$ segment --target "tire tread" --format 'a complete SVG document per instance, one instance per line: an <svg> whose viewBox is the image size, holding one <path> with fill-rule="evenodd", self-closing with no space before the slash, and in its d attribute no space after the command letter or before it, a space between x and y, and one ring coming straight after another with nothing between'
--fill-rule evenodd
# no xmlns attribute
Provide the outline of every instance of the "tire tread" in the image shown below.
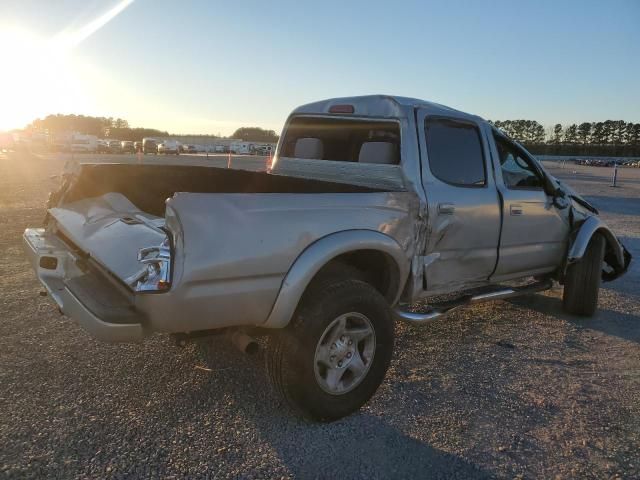
<svg viewBox="0 0 640 480"><path fill-rule="evenodd" d="M266 371L271 384L292 411L299 416L321 421L334 420L343 416L342 412L338 414L319 415L299 403L292 393L296 385L293 376L292 352L299 348L298 337L308 327L307 322L313 320L309 310L315 306L330 301L334 297L346 291L358 292L364 297L376 296L384 301L382 295L369 284L359 278L359 272L351 267L342 264L323 273L313 281L303 296L297 309L289 325L283 329L271 335L266 353Z"/></svg>
<svg viewBox="0 0 640 480"><path fill-rule="evenodd" d="M582 259L568 268L563 295L563 309L568 313L584 316L592 316L595 312L597 308L599 288L600 289L602 265L606 240L601 234L596 233L592 238Z"/></svg>

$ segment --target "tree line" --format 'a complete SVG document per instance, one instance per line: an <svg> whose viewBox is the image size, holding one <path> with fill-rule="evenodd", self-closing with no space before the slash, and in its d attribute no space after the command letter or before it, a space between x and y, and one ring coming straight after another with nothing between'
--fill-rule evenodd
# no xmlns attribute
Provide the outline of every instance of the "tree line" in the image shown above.
<svg viewBox="0 0 640 480"><path fill-rule="evenodd" d="M42 119L35 119L26 129L35 132L52 134L54 135L69 132L74 132L82 134L94 135L100 138L111 138L120 140L139 141L146 137L163 137L170 136L168 132L150 128L131 128L128 121L120 118L106 117L96 117L81 115L72 115L57 114L49 115ZM272 130L267 130L257 127L241 127L235 131L232 137L249 141L268 143L276 143L279 136Z"/></svg>
<svg viewBox="0 0 640 480"><path fill-rule="evenodd" d="M592 155L615 156L640 156L640 123L626 122L622 120L608 120L601 122L585 122L578 124L563 125L558 123L547 130L537 121L525 120L489 121L512 138L526 146L533 153L555 155Z"/></svg>
<svg viewBox="0 0 640 480"><path fill-rule="evenodd" d="M640 123L626 122L622 120L608 120L601 122L585 122L578 124L563 125L559 123L546 130L539 122L531 120L492 120L488 121L512 138L526 146L532 153L554 155L640 156ZM120 118L57 114L34 120L26 129L53 134L72 132L95 135L101 138L111 138L122 140L138 141L145 137L169 136L169 132L148 128L131 128L127 120ZM274 143L278 141L278 136L275 131L254 127L240 127L233 133L232 138L265 143Z"/></svg>
<svg viewBox="0 0 640 480"><path fill-rule="evenodd" d="M271 130L266 130L259 127L241 127L236 130L232 136L232 138L242 139L246 141L266 143L276 143L279 137L275 131Z"/></svg>

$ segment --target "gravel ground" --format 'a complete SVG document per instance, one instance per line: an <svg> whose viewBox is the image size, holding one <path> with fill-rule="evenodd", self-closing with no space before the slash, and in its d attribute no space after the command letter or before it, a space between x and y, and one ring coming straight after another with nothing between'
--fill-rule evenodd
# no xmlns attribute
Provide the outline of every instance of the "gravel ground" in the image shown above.
<svg viewBox="0 0 640 480"><path fill-rule="evenodd" d="M396 352L387 379L363 411L330 425L311 424L291 417L265 381L262 356L244 357L219 337L177 349L167 337L157 336L141 345L106 345L95 342L72 322L57 314L50 299L38 296L39 286L22 253L20 236L24 227L38 225L44 214L43 204L52 183L48 176L59 173L63 160L0 156L0 313L0 478L122 478L127 477L204 478L386 478L390 477L451 478L640 478L640 170L621 170L621 188L608 188L610 169L569 166L552 170L591 198L637 259L627 276L603 287L599 314L588 321L561 314L559 290L506 302L497 302L464 309L420 329L399 325Z"/></svg>

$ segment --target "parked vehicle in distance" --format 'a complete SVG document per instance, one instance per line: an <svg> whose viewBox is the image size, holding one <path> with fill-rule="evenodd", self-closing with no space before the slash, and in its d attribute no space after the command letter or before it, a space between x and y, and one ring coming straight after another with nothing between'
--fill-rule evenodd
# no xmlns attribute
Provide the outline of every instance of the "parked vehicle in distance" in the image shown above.
<svg viewBox="0 0 640 480"><path fill-rule="evenodd" d="M135 153L135 149L134 142L132 141L122 141L121 144L121 151L124 153Z"/></svg>
<svg viewBox="0 0 640 480"><path fill-rule="evenodd" d="M150 153L157 154L158 152L158 147L156 139L148 138L143 138L143 153L145 154Z"/></svg>
<svg viewBox="0 0 640 480"><path fill-rule="evenodd" d="M108 140L100 139L97 142L97 152L100 153L109 153L110 151L109 144Z"/></svg>
<svg viewBox="0 0 640 480"><path fill-rule="evenodd" d="M197 153L198 151L195 145L185 144L181 146L181 151L184 153Z"/></svg>
<svg viewBox="0 0 640 480"><path fill-rule="evenodd" d="M61 310L101 341L135 342L154 332L175 334L180 341L225 330L244 351L256 346L253 336L267 336L267 372L291 408L314 420L331 421L356 411L373 395L385 376L393 352L395 319L421 326L465 305L546 290L556 281L564 285L563 309L571 314L592 315L597 307L600 282L613 280L626 272L632 257L589 202L550 174L523 147L479 117L423 100L377 95L326 100L298 107L287 120L269 173L200 166L135 164L86 164L71 169L59 191L52 193L44 228L26 229L23 243L39 278ZM429 305L418 312L409 307L417 301Z"/></svg>
<svg viewBox="0 0 640 480"><path fill-rule="evenodd" d="M97 151L98 147L98 141L97 136L93 135L73 134L71 140L71 151L76 152L93 153Z"/></svg>
<svg viewBox="0 0 640 480"><path fill-rule="evenodd" d="M178 155L180 152L180 143L175 140L164 140L162 143L158 144L158 154L173 154Z"/></svg>
<svg viewBox="0 0 640 480"><path fill-rule="evenodd" d="M256 147L255 152L257 155L261 155L266 156L271 155L273 152L273 146L269 145L261 145Z"/></svg>
<svg viewBox="0 0 640 480"><path fill-rule="evenodd" d="M215 153L227 153L230 151L223 145L216 145L214 148Z"/></svg>
<svg viewBox="0 0 640 480"><path fill-rule="evenodd" d="M143 142L141 141L135 141L134 144L134 150L136 153L144 151L143 150Z"/></svg>
<svg viewBox="0 0 640 480"><path fill-rule="evenodd" d="M109 143L109 147L110 153L122 153L122 148L121 141L117 140L109 140L108 145Z"/></svg>

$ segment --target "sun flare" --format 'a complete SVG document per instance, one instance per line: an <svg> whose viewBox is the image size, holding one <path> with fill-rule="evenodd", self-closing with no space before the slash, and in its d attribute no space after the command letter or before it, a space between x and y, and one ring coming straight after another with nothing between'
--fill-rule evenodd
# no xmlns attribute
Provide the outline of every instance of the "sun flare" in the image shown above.
<svg viewBox="0 0 640 480"><path fill-rule="evenodd" d="M37 117L59 111L65 111L83 104L83 89L75 73L75 66L69 49L65 48L56 41L44 39L24 30L9 28L0 29L0 44L4 46L5 51L3 56L4 72L0 77L1 102L0 107L0 131L23 126Z"/></svg>
<svg viewBox="0 0 640 480"><path fill-rule="evenodd" d="M91 65L86 65L73 51L80 43L103 27L131 4L134 0L121 0L111 8L80 28L63 30L51 38L44 38L28 30L12 25L0 25L0 61L2 72L0 76L0 131L24 126L36 118L53 113L80 112L91 110L93 99L90 94L87 76L91 75Z"/></svg>

